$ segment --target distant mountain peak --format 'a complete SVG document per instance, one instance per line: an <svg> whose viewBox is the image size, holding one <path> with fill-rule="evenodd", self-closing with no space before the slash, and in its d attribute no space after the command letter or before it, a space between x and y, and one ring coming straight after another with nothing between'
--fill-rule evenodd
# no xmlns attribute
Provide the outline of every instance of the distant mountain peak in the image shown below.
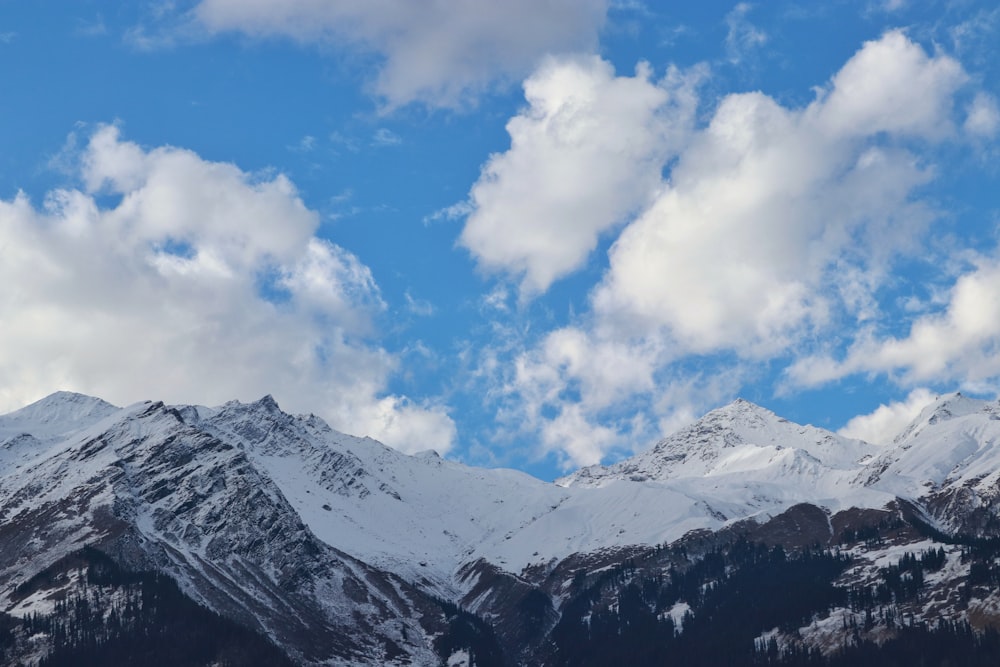
<svg viewBox="0 0 1000 667"><path fill-rule="evenodd" d="M271 394L267 394L252 404L256 407L262 408L270 412L282 412L277 402Z"/></svg>
<svg viewBox="0 0 1000 667"><path fill-rule="evenodd" d="M718 420L720 418L727 420L749 420L749 423L760 423L761 420L766 421L788 422L783 418L779 417L776 413L760 405L740 397L731 402L708 412L698 422Z"/></svg>
<svg viewBox="0 0 1000 667"><path fill-rule="evenodd" d="M20 410L49 411L68 405L77 406L84 409L103 408L117 411L117 407L100 398L76 392L64 390L58 390L26 406Z"/></svg>
<svg viewBox="0 0 1000 667"><path fill-rule="evenodd" d="M786 481L800 490L805 498L822 477L832 484L847 470L856 470L859 461L876 453L868 443L847 439L821 428L797 424L781 417L768 409L742 398L738 398L732 402L710 411L697 421L660 440L651 448L610 466L588 466L556 482L563 486L602 486L619 480L662 483L683 480L719 479L727 475L745 479L749 483Z"/></svg>
<svg viewBox="0 0 1000 667"><path fill-rule="evenodd" d="M236 399L227 401L216 409L234 409L243 410L252 409L256 407L260 407L270 409L274 409L278 408L278 404L271 394L267 394L262 397L254 401L247 401Z"/></svg>
<svg viewBox="0 0 1000 667"><path fill-rule="evenodd" d="M18 429L26 425L31 425L34 435L56 435L74 430L97 422L121 409L101 399L83 394L69 391L57 391L35 402L0 417L0 430L9 430Z"/></svg>
<svg viewBox="0 0 1000 667"><path fill-rule="evenodd" d="M898 434L894 440L894 444L904 444L918 435L927 427L938 423L973 414L986 411L995 411L998 407L996 403L963 395L960 391L937 396L934 401L924 407L915 419Z"/></svg>

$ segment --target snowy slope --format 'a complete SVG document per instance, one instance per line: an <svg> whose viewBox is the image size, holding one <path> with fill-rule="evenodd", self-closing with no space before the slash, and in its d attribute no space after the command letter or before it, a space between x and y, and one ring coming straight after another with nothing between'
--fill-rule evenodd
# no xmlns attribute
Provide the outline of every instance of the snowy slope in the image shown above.
<svg viewBox="0 0 1000 667"><path fill-rule="evenodd" d="M554 485L515 471L472 468L428 454L410 457L368 438L357 438L334 431L316 417L284 414L270 396L250 404L234 402L215 408L184 406L171 408L189 427L239 447L255 471L272 482L305 525L322 541L358 559L449 596L460 594L457 573L465 563L483 559L515 574L529 565L550 563L578 553L675 540L693 529L713 529L747 517L767 518L799 502L812 502L835 510L849 505L881 507L893 496L852 483L864 462L880 453L877 447L811 427L795 425L743 400L714 411L646 452L612 466L586 468ZM51 413L60 417L40 420L46 433L66 430L71 406L87 404L83 398L56 395L42 404L4 418L22 425L30 423L26 415ZM78 411L84 430L111 406ZM198 465L216 465L208 459Z"/></svg>
<svg viewBox="0 0 1000 667"><path fill-rule="evenodd" d="M692 529L713 529L754 515L765 519L799 502L815 502L835 509L853 505L880 507L893 498L887 494L850 486L862 460L878 451L874 446L809 427L798 427L744 400L709 414L702 421L636 458L608 468L589 468L558 484L548 484L516 471L476 469L441 459L434 455L408 456L376 442L335 432L314 416L288 416L268 397L252 404L229 403L215 410L199 410L200 427L241 443L257 466L268 473L316 536L339 549L407 578L437 587L443 593L455 594L456 572L465 563L483 558L516 575L528 565L549 563L577 553L642 544L658 544L678 538Z"/></svg>
<svg viewBox="0 0 1000 667"><path fill-rule="evenodd" d="M892 447L867 466L859 479L870 486L916 502L945 532L963 532L984 535L1000 535L997 513L1000 508L1000 403L966 397L959 394L949 394L939 398L925 409L895 440Z"/></svg>
<svg viewBox="0 0 1000 667"><path fill-rule="evenodd" d="M13 585L86 544L94 544L137 567L158 569L172 575L190 597L271 636L303 663L325 663L332 658L348 658L351 664L419 664L435 660L429 638L417 621L426 615L424 598L405 583L333 549L312 534L275 485L253 466L242 449L186 422L179 410L148 401L101 416L83 409L80 430L69 429L63 418L43 422L45 437L58 443L45 445L30 467L3 465L0 478L0 610ZM63 415L72 411L73 396L46 399ZM21 414L17 416L18 429L27 425Z"/></svg>
<svg viewBox="0 0 1000 667"><path fill-rule="evenodd" d="M205 411L201 427L243 445L252 461L274 481L305 522L320 539L352 555L416 581L424 581L448 593L453 571L462 563L478 556L481 550L564 501L566 491L516 471L475 469L442 459L432 453L410 457L369 438L357 438L334 431L315 416L294 417L281 412L269 396L253 404L230 403L214 411Z"/></svg>
<svg viewBox="0 0 1000 667"><path fill-rule="evenodd" d="M883 448L859 440L849 439L815 427L794 424L761 407L741 399L709 413L695 423L660 441L650 449L615 465L584 468L557 482L569 488L606 488L624 482L662 486L710 506L723 519L770 516L796 503L807 502L835 510L851 507L880 507L892 499L891 495L856 483L856 477L865 464L884 452Z"/></svg>
<svg viewBox="0 0 1000 667"><path fill-rule="evenodd" d="M923 409L920 415L896 437L893 446L869 466L874 475L871 483L911 498L914 491L954 485L977 484L981 481L996 483L1000 470L1000 403L964 397L960 394L951 394L941 397Z"/></svg>
<svg viewBox="0 0 1000 667"><path fill-rule="evenodd" d="M23 433L30 433L37 438L50 439L83 429L119 411L120 409L100 399L62 390L30 405L0 417L0 439Z"/></svg>
<svg viewBox="0 0 1000 667"><path fill-rule="evenodd" d="M710 412L693 424L660 441L649 450L612 466L592 466L582 469L558 482L565 486L601 486L611 480L621 479L666 481L670 479L729 475L735 473L748 473L755 477L774 479L780 477L782 471L798 468L805 474L841 470L855 470L866 458L879 454L880 448L860 440L849 439L812 426L801 426L779 417L770 411L739 398L733 403Z"/></svg>
<svg viewBox="0 0 1000 667"><path fill-rule="evenodd" d="M485 573L500 572L515 581L579 555L673 541L696 529L715 530L747 518L764 521L801 502L832 510L881 507L899 497L912 501L943 529L983 530L1000 507L1000 405L953 395L936 400L886 448L784 420L766 409L741 400L714 411L642 453L611 466L590 466L552 484L516 471L473 468L429 454L408 456L371 439L340 434L314 415L286 415L270 396L249 404L234 402L212 408L146 402L123 408L77 394L59 393L0 419L0 582L11 582L87 543L101 544L120 558L172 573L193 598L280 637L289 617L298 619L294 632L317 643L304 651L378 654L372 645L325 646L319 627L338 627L343 637L363 636L412 658L429 655L429 631L411 620L434 615L419 609L425 594L466 601Z"/></svg>
<svg viewBox="0 0 1000 667"><path fill-rule="evenodd" d="M57 392L35 403L0 417L0 470L17 467L28 468L31 464L44 458L53 448L57 450L73 433L82 431L117 413L120 409L100 399L69 392Z"/></svg>

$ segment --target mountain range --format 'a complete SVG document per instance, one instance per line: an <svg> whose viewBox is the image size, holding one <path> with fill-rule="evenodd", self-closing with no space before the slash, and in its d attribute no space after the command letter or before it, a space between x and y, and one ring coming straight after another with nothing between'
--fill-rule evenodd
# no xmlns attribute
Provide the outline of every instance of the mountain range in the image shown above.
<svg viewBox="0 0 1000 667"><path fill-rule="evenodd" d="M176 601L176 615L210 614L218 637L252 637L217 645L212 637L189 641L203 653L164 664L255 664L270 652L293 665L601 664L602 651L636 652L632 664L663 664L663 655L713 655L697 639L722 617L711 591L729 590L726 605L776 577L774 587L756 593L734 664L797 664L795 660L833 661L853 650L888 650L907 633L919 631L988 653L991 628L1000 626L1000 564L1000 404L955 394L938 397L888 445L876 445L787 420L742 399L718 409L640 453L613 465L584 467L552 484L514 470L473 468L429 452L409 456L371 439L340 434L315 415L287 415L271 397L211 407L144 402L120 408L97 398L62 391L0 418L0 657L9 665L110 664L109 650L134 665L144 648L133 642L143 622L164 628ZM799 568L824 585L811 592L805 610L760 611L761 596L781 600ZM238 652L253 640L262 647L252 655ZM625 649L616 644L640 627Z"/></svg>

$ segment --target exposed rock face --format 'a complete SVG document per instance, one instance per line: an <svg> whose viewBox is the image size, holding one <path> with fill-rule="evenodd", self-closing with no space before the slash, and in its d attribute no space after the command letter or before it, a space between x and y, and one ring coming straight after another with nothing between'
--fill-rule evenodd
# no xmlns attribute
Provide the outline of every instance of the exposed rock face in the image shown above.
<svg viewBox="0 0 1000 667"><path fill-rule="evenodd" d="M6 581L90 543L137 569L154 569L171 575L193 599L268 635L299 661L320 664L334 657L369 664L391 661L436 660L434 652L418 620L429 603L406 583L353 558L316 539L268 476L252 466L244 449L186 422L181 412L156 402L131 408L121 418L85 435L44 460L21 488L4 487L4 508L13 518L4 523L0 567Z"/></svg>

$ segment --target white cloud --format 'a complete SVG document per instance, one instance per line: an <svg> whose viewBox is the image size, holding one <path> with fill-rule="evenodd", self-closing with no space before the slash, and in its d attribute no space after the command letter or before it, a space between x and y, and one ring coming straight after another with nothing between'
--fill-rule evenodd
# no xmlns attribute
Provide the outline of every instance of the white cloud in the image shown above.
<svg viewBox="0 0 1000 667"><path fill-rule="evenodd" d="M953 132L952 111L955 92L968 78L958 61L945 55L928 56L924 50L899 30L888 32L878 40L868 42L833 78L830 93L815 108L819 125L842 137L868 136L883 132L904 136L917 136L929 139L939 139Z"/></svg>
<svg viewBox="0 0 1000 667"><path fill-rule="evenodd" d="M914 155L879 141L882 133L938 138L956 86L965 79L962 69L944 57L931 59L899 33L889 33L877 42L868 42L832 80L831 88L804 110L787 109L761 93L730 95L722 100L709 124L685 149L656 202L622 232L610 252L610 269L593 296L595 312L609 326L671 337L681 349L702 353L731 349L750 356L768 356L783 352L801 338L827 326L839 308L859 319L871 318L871 305L862 292L876 288L883 262L894 253L909 249L929 219L929 212L911 197L931 176ZM909 80L927 81L918 100L910 97L904 118L892 117L900 102L895 88L875 86L889 72Z"/></svg>
<svg viewBox="0 0 1000 667"><path fill-rule="evenodd" d="M899 11L907 7L908 0L883 0L881 7L882 10L889 13Z"/></svg>
<svg viewBox="0 0 1000 667"><path fill-rule="evenodd" d="M611 455L631 454L685 425L722 401L731 400L744 379L745 368L740 364L709 372L666 370L671 352L657 340L621 340L606 337L591 328L568 326L550 332L535 346L526 348L508 344L507 350L493 350L480 369L485 375L492 376L503 406L500 417L522 437L537 434L543 453L554 453L566 468L597 463Z"/></svg>
<svg viewBox="0 0 1000 667"><path fill-rule="evenodd" d="M304 135L297 143L288 147L290 151L301 153L308 153L315 150L317 143L316 137L309 135Z"/></svg>
<svg viewBox="0 0 1000 667"><path fill-rule="evenodd" d="M947 27L946 32L956 53L960 54L966 60L980 64L990 64L995 61L993 50L1000 27L1000 7L986 7L970 12L968 18L956 24Z"/></svg>
<svg viewBox="0 0 1000 667"><path fill-rule="evenodd" d="M345 411L344 418L368 424L377 439L386 443L405 443L405 447L396 446L406 452L413 453L433 449L442 455L450 449L455 438L456 430L454 424L441 407L435 406L417 405L404 397L396 396L387 396L379 400L366 402L357 408L357 413ZM346 406L349 410L353 410L355 406Z"/></svg>
<svg viewBox="0 0 1000 667"><path fill-rule="evenodd" d="M535 353L522 356L517 365L517 383L523 387L544 388L543 399L551 403L570 385L575 385L581 402L593 411L608 407L636 392L652 390L655 386L652 375L657 352L655 348L629 344L621 341L596 339L578 328L568 327L553 331L546 336Z"/></svg>
<svg viewBox="0 0 1000 667"><path fill-rule="evenodd" d="M1000 109L995 98L987 93L978 93L969 107L964 126L965 131L972 135L987 138L995 137L1000 126Z"/></svg>
<svg viewBox="0 0 1000 667"><path fill-rule="evenodd" d="M372 145L378 147L385 147L398 145L402 143L401 137L390 130L386 128L378 128L372 136Z"/></svg>
<svg viewBox="0 0 1000 667"><path fill-rule="evenodd" d="M557 451L563 453L572 466L582 466L600 463L607 451L621 441L620 435L612 429L588 420L579 405L567 404L560 411L557 416L547 422L542 431L542 442L546 451Z"/></svg>
<svg viewBox="0 0 1000 667"><path fill-rule="evenodd" d="M871 413L854 417L845 426L838 430L839 434L846 437L860 439L878 445L889 445L897 435L919 415L920 411L935 399L935 394L926 388L918 388L911 391L904 401L882 404Z"/></svg>
<svg viewBox="0 0 1000 667"><path fill-rule="evenodd" d="M753 7L750 3L740 2L724 17L728 30L725 44L730 63L737 64L744 60L753 50L765 44L768 38L767 34L749 21L748 16Z"/></svg>
<svg viewBox="0 0 1000 667"><path fill-rule="evenodd" d="M509 290L502 284L498 284L489 292L482 297L481 304L482 309L489 311L497 311L505 313L510 312L510 306L508 303L511 297Z"/></svg>
<svg viewBox="0 0 1000 667"><path fill-rule="evenodd" d="M618 77L609 63L595 57L549 59L524 84L528 107L508 122L511 149L491 157L469 195L471 210L460 240L483 268L508 272L521 278L522 297L546 291L552 282L582 266L602 233L622 223L650 200L661 182L661 170L667 159L679 149L693 118L695 102L691 80L672 70L662 82L652 82L650 67L640 64L634 77Z"/></svg>
<svg viewBox="0 0 1000 667"><path fill-rule="evenodd" d="M350 252L315 236L319 216L305 206L285 176L257 177L228 164L205 161L193 152L167 146L149 150L121 139L116 126L98 128L80 156L80 176L87 189L52 191L39 209L22 194L0 203L0 280L8 287L0 292L0 410L13 409L59 388L96 394L121 405L146 398L215 404L234 398L251 400L272 392L287 410L320 413L341 430L371 435L406 450L449 449L456 429L441 406L423 406L384 392L396 359L372 341L373 320L384 307L371 272Z"/></svg>
<svg viewBox="0 0 1000 667"><path fill-rule="evenodd" d="M420 317L428 317L434 314L436 309L432 303L428 300L415 298L407 291L404 295L406 303L406 307L409 312Z"/></svg>
<svg viewBox="0 0 1000 667"><path fill-rule="evenodd" d="M1000 262L983 260L973 271L961 276L953 286L945 310L921 316L912 323L908 336L880 338L871 333L854 342L841 362L830 356L818 355L804 358L788 369L788 378L794 385L813 386L861 372L902 373L901 380L908 383L928 381L958 381L968 384L980 383L1000 374Z"/></svg>
<svg viewBox="0 0 1000 667"><path fill-rule="evenodd" d="M733 373L728 392L738 387L747 363L797 355L845 324L855 330L879 320L878 290L886 284L894 258L917 251L935 212L917 196L935 174L919 151L954 136L954 97L968 78L956 61L944 55L931 56L896 30L864 45L805 108L788 108L761 92L724 96L704 128L688 128L685 135L672 162L666 150L659 153L661 163L638 172L619 167L629 183L669 167L669 177L660 180L651 202L626 224L609 252L609 269L591 293L591 308L574 326L552 332L518 358L514 378L506 380L506 396L519 396L522 421L537 429L547 447L556 447L577 464L601 457L629 438L658 435L718 399L731 398L724 387L697 387L708 376L696 360L724 354ZM463 237L475 223L490 231L477 244L482 262L524 273L526 287L541 290L557 277L580 267L598 235L636 206L638 194L611 214L587 216L607 205L602 182L568 177L557 169L569 157L575 165L616 164L607 156L629 151L619 115L593 116L605 123L599 148L547 141L564 117L552 112L565 97L546 94L515 119L538 134L513 135L511 151L491 159L476 187L506 206L486 207L482 196ZM605 427L591 439L571 439L585 425ZM643 109L646 119L679 112L664 106ZM622 419L625 407L645 417L639 428ZM498 211L489 228L474 216ZM551 251L547 239L561 239L565 246ZM670 387L687 387L692 397L685 399ZM606 85L593 88L593 95L612 93ZM696 108L698 100L690 100L681 110ZM583 203L582 211L564 202Z"/></svg>
<svg viewBox="0 0 1000 667"><path fill-rule="evenodd" d="M593 464L613 445L621 446L624 442L624 434L598 424L597 415L607 409L620 405L636 393L653 391L655 385L652 375L657 350L609 340L596 340L588 333L573 326L550 332L536 348L520 352L513 364L513 375L506 381L505 394L518 396L520 428L540 430L546 450L563 452L577 465ZM584 424L588 425L594 437L583 438ZM569 437L570 432L579 433L574 439ZM635 433L639 438L648 434Z"/></svg>
<svg viewBox="0 0 1000 667"><path fill-rule="evenodd" d="M533 68L544 54L588 50L595 46L607 12L607 0L504 0L469 0L457 3L434 0L348 0L333 2L317 0L202 0L192 12L198 22L212 32L236 30L255 36L284 36L305 42L319 42L340 47L346 45L377 55L381 62L373 90L392 107L418 101L432 106L459 107L498 83L521 77Z"/></svg>

